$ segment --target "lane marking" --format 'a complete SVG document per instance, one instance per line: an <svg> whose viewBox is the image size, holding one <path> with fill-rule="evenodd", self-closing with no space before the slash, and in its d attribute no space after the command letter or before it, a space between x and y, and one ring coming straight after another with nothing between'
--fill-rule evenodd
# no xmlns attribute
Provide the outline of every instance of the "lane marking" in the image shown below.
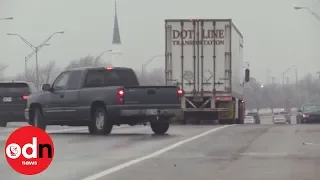
<svg viewBox="0 0 320 180"><path fill-rule="evenodd" d="M81 180L96 180L103 177L120 170L138 163L155 157L171 150L189 142L197 139L217 131L235 125L225 125L227 126L223 126L209 130L205 132L189 138L178 142L169 146L166 147L148 155L144 156L141 157L127 162L113 167L100 172L87 177Z"/></svg>
<svg viewBox="0 0 320 180"><path fill-rule="evenodd" d="M66 128L62 129L50 129L45 131L48 133L56 133L70 131L77 131L88 130L88 128L86 127L69 127L67 126ZM7 127L9 128L0 129L0 133L12 132L17 129L21 127L16 127L12 128L13 127ZM130 126L126 126L122 125L124 126L118 126L112 127L115 129L123 128L132 127ZM24 126L20 126L22 127Z"/></svg>

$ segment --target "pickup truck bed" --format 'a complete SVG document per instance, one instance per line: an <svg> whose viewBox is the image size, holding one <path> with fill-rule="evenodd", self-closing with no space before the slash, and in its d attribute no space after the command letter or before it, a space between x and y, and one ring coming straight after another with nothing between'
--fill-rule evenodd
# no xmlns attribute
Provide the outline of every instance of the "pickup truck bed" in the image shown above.
<svg viewBox="0 0 320 180"><path fill-rule="evenodd" d="M108 108L108 112L115 115L128 117L139 116L159 116L172 117L176 114L176 110L180 108L179 97L177 91L177 87L173 86L136 86L134 87L124 87L123 90L124 94L123 103L121 106L112 106Z"/></svg>
<svg viewBox="0 0 320 180"><path fill-rule="evenodd" d="M25 115L28 120L29 124L44 128L48 125L89 126L89 131L93 134L110 134L113 125L130 124L128 125L144 124L149 121L153 131L158 134L164 134L169 128L170 119L180 112L180 103L182 92L177 86L140 86L133 70L128 68L84 68L80 69L66 71L60 74L52 85L43 85L43 92L34 94L28 98L28 103ZM66 89L60 88L59 82L66 74L69 81L62 87L67 87ZM79 84L78 88L69 88L75 84Z"/></svg>

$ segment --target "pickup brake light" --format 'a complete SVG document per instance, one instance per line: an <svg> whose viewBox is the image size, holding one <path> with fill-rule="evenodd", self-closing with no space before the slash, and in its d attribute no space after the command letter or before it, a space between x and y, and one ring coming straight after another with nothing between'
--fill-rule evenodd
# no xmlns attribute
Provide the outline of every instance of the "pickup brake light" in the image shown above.
<svg viewBox="0 0 320 180"><path fill-rule="evenodd" d="M107 70L112 70L114 68L110 66L108 66L104 68Z"/></svg>
<svg viewBox="0 0 320 180"><path fill-rule="evenodd" d="M180 103L181 101L181 99L184 93L184 91L180 88L177 89L177 94L179 101Z"/></svg>
<svg viewBox="0 0 320 180"><path fill-rule="evenodd" d="M27 94L26 96L25 94L22 98L25 100L29 99L28 98Z"/></svg>
<svg viewBox="0 0 320 180"><path fill-rule="evenodd" d="M119 104L123 104L124 102L124 89L123 88L119 88L117 91L117 97L116 95L117 99L117 103Z"/></svg>
<svg viewBox="0 0 320 180"><path fill-rule="evenodd" d="M309 115L305 114L301 115L305 118L309 117Z"/></svg>

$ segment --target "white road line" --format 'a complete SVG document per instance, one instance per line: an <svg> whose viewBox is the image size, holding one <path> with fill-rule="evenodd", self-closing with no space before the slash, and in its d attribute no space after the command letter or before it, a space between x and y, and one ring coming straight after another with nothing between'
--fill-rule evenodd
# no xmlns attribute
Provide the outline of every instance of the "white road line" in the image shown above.
<svg viewBox="0 0 320 180"><path fill-rule="evenodd" d="M148 155L132 160L122 164L118 165L95 174L87 177L81 180L96 180L103 177L120 170L138 163L155 157L164 153L180 146L184 144L194 140L200 138L209 134L233 125L225 125L227 126L223 126L209 130L205 132L192 137L187 139L183 140L171 145L157 151Z"/></svg>
<svg viewBox="0 0 320 180"><path fill-rule="evenodd" d="M89 128L85 127L69 127L62 129L50 130L46 130L47 133L56 133L70 131L79 131L86 130ZM20 128L20 127L10 128L12 127L8 128L0 129L0 133L11 132L15 131L16 129ZM114 127L114 129L124 128L131 127L129 126L118 126ZM22 127L24 126L20 126Z"/></svg>

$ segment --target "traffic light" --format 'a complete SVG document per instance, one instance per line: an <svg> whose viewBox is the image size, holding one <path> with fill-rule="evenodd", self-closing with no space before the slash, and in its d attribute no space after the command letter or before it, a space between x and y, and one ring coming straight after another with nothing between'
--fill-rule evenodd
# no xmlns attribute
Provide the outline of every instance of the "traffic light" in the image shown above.
<svg viewBox="0 0 320 180"><path fill-rule="evenodd" d="M245 82L249 82L250 78L250 70L249 69L245 69Z"/></svg>

